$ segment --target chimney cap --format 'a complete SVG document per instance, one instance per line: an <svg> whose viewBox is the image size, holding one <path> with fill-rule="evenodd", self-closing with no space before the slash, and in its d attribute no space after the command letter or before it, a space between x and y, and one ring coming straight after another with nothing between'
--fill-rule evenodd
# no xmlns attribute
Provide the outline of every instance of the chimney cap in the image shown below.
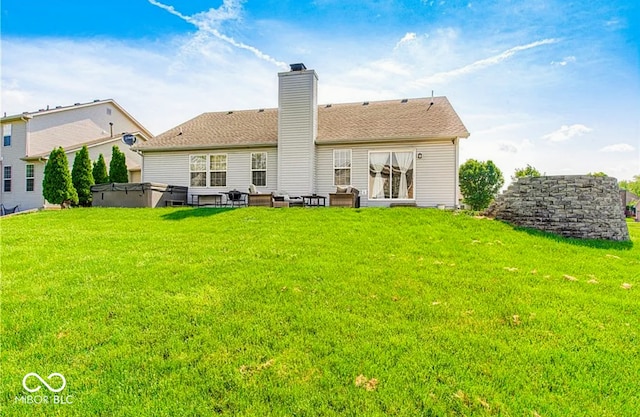
<svg viewBox="0 0 640 417"><path fill-rule="evenodd" d="M297 63L293 64L290 64L290 67L291 71L302 71L307 69L306 66L302 63Z"/></svg>

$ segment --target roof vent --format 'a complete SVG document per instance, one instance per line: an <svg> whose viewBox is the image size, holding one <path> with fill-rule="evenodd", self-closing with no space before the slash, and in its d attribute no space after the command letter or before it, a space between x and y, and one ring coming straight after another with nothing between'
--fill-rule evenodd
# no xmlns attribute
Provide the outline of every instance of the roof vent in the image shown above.
<svg viewBox="0 0 640 417"><path fill-rule="evenodd" d="M290 64L290 67L291 71L302 71L307 69L306 66L302 63L297 63L293 64Z"/></svg>
<svg viewBox="0 0 640 417"><path fill-rule="evenodd" d="M368 106L369 104L368 100L367 102L366 100L364 103L363 101L363 106Z"/></svg>
<svg viewBox="0 0 640 417"><path fill-rule="evenodd" d="M401 103L407 103L408 101L408 99L403 99L402 98Z"/></svg>

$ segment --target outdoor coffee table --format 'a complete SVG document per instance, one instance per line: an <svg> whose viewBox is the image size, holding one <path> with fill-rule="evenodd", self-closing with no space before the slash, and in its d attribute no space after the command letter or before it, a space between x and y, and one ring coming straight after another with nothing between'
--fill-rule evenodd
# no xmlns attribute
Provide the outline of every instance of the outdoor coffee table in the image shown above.
<svg viewBox="0 0 640 417"><path fill-rule="evenodd" d="M303 205L306 207L316 207L325 206L326 204L326 196L324 196L313 194L314 195L310 195L302 196L303 201Z"/></svg>

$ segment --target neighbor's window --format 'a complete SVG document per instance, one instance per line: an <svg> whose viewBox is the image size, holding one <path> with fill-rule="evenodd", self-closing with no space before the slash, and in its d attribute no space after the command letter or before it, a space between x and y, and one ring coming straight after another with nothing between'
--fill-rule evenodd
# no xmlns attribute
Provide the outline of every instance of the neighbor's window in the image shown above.
<svg viewBox="0 0 640 417"><path fill-rule="evenodd" d="M369 152L369 199L414 199L414 151L387 151L383 152Z"/></svg>
<svg viewBox="0 0 640 417"><path fill-rule="evenodd" d="M26 167L26 190L27 192L32 191L34 191L35 174L34 173L34 165L32 164L27 164Z"/></svg>
<svg viewBox="0 0 640 417"><path fill-rule="evenodd" d="M3 130L3 146L11 146L12 125L10 124L6 124L2 126Z"/></svg>
<svg viewBox="0 0 640 417"><path fill-rule="evenodd" d="M12 184L12 170L11 166L5 166L3 170L3 188L4 192L11 192Z"/></svg>
<svg viewBox="0 0 640 417"><path fill-rule="evenodd" d="M251 154L251 176L252 184L256 186L266 186L267 180L267 152L256 152Z"/></svg>
<svg viewBox="0 0 640 417"><path fill-rule="evenodd" d="M206 181L207 173L207 159L206 155L190 155L190 187L205 187L207 183Z"/></svg>
<svg viewBox="0 0 640 417"><path fill-rule="evenodd" d="M345 150L334 150L333 156L334 174L334 185L339 186L347 186L351 185L351 152L350 148Z"/></svg>
<svg viewBox="0 0 640 417"><path fill-rule="evenodd" d="M210 164L210 186L226 186L227 168L227 154L214 154L209 156Z"/></svg>

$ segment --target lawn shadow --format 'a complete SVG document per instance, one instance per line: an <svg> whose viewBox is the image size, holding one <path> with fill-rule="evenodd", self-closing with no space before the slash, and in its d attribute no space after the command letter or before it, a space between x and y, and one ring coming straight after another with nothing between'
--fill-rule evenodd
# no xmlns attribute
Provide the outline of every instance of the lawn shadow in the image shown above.
<svg viewBox="0 0 640 417"><path fill-rule="evenodd" d="M536 229L517 226L504 222L506 224L512 227L516 231L523 232L536 237L539 237L555 241L555 242L577 246L600 249L627 250L631 250L634 246L632 241L618 241L599 239L583 239L567 237L552 233Z"/></svg>
<svg viewBox="0 0 640 417"><path fill-rule="evenodd" d="M233 208L223 207L219 208L209 207L207 208L196 208L176 210L161 216L164 220L182 220L187 218L198 217L208 217L224 213L235 209Z"/></svg>

